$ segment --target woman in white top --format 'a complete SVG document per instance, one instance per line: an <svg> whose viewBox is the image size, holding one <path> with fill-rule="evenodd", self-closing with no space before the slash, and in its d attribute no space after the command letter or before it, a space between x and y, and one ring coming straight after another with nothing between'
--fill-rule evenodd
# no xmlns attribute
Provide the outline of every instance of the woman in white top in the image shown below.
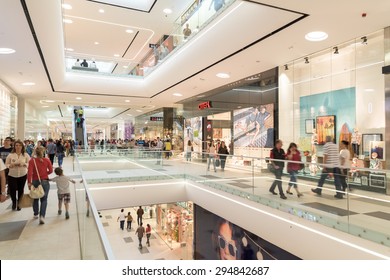
<svg viewBox="0 0 390 280"><path fill-rule="evenodd" d="M12 201L12 210L16 210L20 211L22 209L16 204L22 197L24 193L24 188L26 183L28 167L28 163L30 159L30 157L25 151L24 143L20 140L16 140L13 148L11 152L6 159L6 165L9 169L8 180L8 185L10 190L10 194ZM16 198L16 193L18 193L18 198Z"/></svg>
<svg viewBox="0 0 390 280"><path fill-rule="evenodd" d="M209 159L207 169L208 172L210 169L211 160L213 162L214 172L216 172L216 164L215 160L216 156L216 149L213 142L210 142L208 146L207 151Z"/></svg>
<svg viewBox="0 0 390 280"><path fill-rule="evenodd" d="M188 140L186 151L186 161L191 161L193 148L191 140Z"/></svg>
<svg viewBox="0 0 390 280"><path fill-rule="evenodd" d="M349 144L349 142L347 141L342 141L342 148L340 152L341 175L342 176L340 176L342 188L344 192L345 192L348 187L347 180L349 170L351 166L350 159L350 152L348 148Z"/></svg>
<svg viewBox="0 0 390 280"><path fill-rule="evenodd" d="M0 202L4 202L6 200L7 194L5 188L6 184L5 171L6 167L2 160L0 160L0 183L1 189Z"/></svg>

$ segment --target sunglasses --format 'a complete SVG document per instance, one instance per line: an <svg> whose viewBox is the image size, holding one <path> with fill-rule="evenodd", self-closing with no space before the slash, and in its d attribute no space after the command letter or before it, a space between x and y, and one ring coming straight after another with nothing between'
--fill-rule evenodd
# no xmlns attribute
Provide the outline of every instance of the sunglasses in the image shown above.
<svg viewBox="0 0 390 280"><path fill-rule="evenodd" d="M228 250L230 255L234 257L236 257L237 253L237 249L235 245L232 242L234 241L227 242L225 238L223 236L219 235L218 236L218 243L220 248L224 250L225 250L226 246L228 246Z"/></svg>

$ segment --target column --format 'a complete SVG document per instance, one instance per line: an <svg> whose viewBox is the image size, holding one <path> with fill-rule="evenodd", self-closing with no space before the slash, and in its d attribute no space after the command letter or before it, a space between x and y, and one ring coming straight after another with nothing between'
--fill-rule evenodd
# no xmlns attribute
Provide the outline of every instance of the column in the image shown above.
<svg viewBox="0 0 390 280"><path fill-rule="evenodd" d="M17 113L17 124L15 136L16 136L15 139L19 139L23 141L25 138L25 125L26 127L25 121L26 123L25 114L25 106L26 102L24 98L19 96L18 98Z"/></svg>
<svg viewBox="0 0 390 280"><path fill-rule="evenodd" d="M386 120L385 124L385 141L386 165L382 168L390 169L390 73L385 76L385 116ZM384 31L384 36L385 66L390 65L390 27L386 27ZM390 196L390 177L387 173L387 186L386 193Z"/></svg>
<svg viewBox="0 0 390 280"><path fill-rule="evenodd" d="M169 108L165 107L163 109L163 130L164 134L163 137L165 137L169 134L172 139L173 126L173 122L174 114L173 108Z"/></svg>

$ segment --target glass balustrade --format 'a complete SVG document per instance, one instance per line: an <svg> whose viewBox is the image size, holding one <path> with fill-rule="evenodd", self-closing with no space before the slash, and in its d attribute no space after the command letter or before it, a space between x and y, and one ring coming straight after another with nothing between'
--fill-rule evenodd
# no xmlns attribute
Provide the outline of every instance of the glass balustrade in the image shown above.
<svg viewBox="0 0 390 280"><path fill-rule="evenodd" d="M195 36L219 15L237 0L213 1L215 0L199 0L194 2L174 21L172 30L169 34L162 36L162 38L156 42L149 42L150 49L138 64L134 59L115 57L111 58L94 56L95 57L88 57L84 54L70 53L68 51L65 57L66 66L66 70L70 72L81 73L87 73L95 75L122 77L141 78L145 77L155 69L173 53L195 37ZM84 67L80 65L85 58L88 66Z"/></svg>
<svg viewBox="0 0 390 280"><path fill-rule="evenodd" d="M347 188L343 193L344 199L333 198L336 192L333 182L333 174L329 174L323 187L321 197L310 190L316 188L323 166L315 163L317 174L312 173L313 163L302 162L304 168L298 172L298 189L304 195L298 198L294 187L290 190L292 194L287 194L286 190L290 179L285 168L281 181L287 200L283 200L277 195L273 195L268 191L276 176L267 169L267 159L242 156L226 156L224 172L221 167L221 158L215 158L215 161L209 159L207 153L200 154L192 152L191 159L186 157L186 153L175 151L159 151L151 149L135 149L107 149L97 150L95 155L91 155L87 149L79 152L77 156L81 167L84 172L83 176L88 184L105 184L121 182L125 184L134 181L150 183L165 183L182 181L192 184L202 185L270 207L274 208L298 217L388 246L390 246L390 234L388 230L390 223L390 218L388 212L390 205L390 197L385 195L389 170L379 170L375 172L369 169L356 168L347 176L348 183L351 189ZM376 189L382 193L366 191L354 187L355 173L365 180L361 185L367 184L367 188ZM214 170L214 161L216 165Z"/></svg>

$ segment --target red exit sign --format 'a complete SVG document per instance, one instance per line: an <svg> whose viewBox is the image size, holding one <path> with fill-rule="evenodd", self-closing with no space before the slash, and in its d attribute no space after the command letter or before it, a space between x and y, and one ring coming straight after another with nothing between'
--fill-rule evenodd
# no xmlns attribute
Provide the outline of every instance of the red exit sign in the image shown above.
<svg viewBox="0 0 390 280"><path fill-rule="evenodd" d="M207 102L200 103L198 106L199 110L203 110L205 109L212 108L212 106L211 101L207 101Z"/></svg>

